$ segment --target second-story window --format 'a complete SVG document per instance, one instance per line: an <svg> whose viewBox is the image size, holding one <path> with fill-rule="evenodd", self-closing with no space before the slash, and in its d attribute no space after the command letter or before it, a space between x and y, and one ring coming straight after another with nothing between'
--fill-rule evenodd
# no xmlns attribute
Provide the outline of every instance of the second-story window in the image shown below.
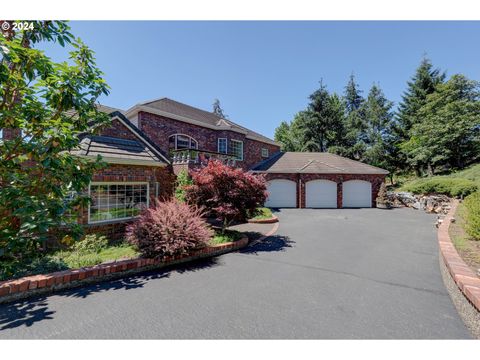
<svg viewBox="0 0 480 360"><path fill-rule="evenodd" d="M227 139L225 138L219 138L218 141L217 151L218 153L222 153L227 154L228 152Z"/></svg>
<svg viewBox="0 0 480 360"><path fill-rule="evenodd" d="M169 137L169 148L174 150L181 149L196 149L198 148L198 144L196 140L191 137L187 135L179 134L174 134Z"/></svg>
<svg viewBox="0 0 480 360"><path fill-rule="evenodd" d="M231 140L230 143L230 148L229 152L232 156L233 154L237 160L243 160L243 141L235 140Z"/></svg>
<svg viewBox="0 0 480 360"><path fill-rule="evenodd" d="M262 148L261 153L262 157L268 157L269 155L269 153L268 148Z"/></svg>

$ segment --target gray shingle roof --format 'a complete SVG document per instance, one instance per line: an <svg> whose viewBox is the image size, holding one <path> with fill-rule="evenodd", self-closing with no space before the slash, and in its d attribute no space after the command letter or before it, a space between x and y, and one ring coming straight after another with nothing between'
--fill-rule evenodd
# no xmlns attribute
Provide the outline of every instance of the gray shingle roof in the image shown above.
<svg viewBox="0 0 480 360"><path fill-rule="evenodd" d="M315 152L281 152L264 161L253 168L252 171L272 173L310 173L333 174L380 174L387 175L389 171L337 155L329 153Z"/></svg>
<svg viewBox="0 0 480 360"><path fill-rule="evenodd" d="M161 98L159 99L145 102L140 104L141 105L150 107L159 110L194 120L199 121L212 126L225 126L225 124L231 127L233 131L237 131L248 134L248 136L256 140L271 143L274 141L267 137L246 128L230 120L221 118L213 113L184 104L168 98Z"/></svg>
<svg viewBox="0 0 480 360"><path fill-rule="evenodd" d="M162 162L162 160L157 156L140 141L123 139L105 136L87 136L81 140L79 148L70 153L80 156L91 156L96 157L98 154L105 158L124 160L132 160L146 162Z"/></svg>

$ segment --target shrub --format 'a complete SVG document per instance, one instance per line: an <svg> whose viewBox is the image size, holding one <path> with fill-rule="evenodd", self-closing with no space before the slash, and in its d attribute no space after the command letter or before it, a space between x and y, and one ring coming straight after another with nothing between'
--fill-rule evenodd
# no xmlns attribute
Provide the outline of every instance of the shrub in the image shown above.
<svg viewBox="0 0 480 360"><path fill-rule="evenodd" d="M193 184L193 183L186 170L182 170L178 175L177 177L175 189L175 197L178 201L182 202L186 202L186 188L191 185Z"/></svg>
<svg viewBox="0 0 480 360"><path fill-rule="evenodd" d="M249 215L255 212L256 208L262 207L267 197L266 182L263 176L250 173L239 168L235 168L225 165L218 161L213 160L208 163L206 167L200 169L192 172L193 185L186 188L187 191L186 196L188 202L208 209L208 215L217 217L223 224L223 231L233 220L242 221L246 221Z"/></svg>
<svg viewBox="0 0 480 360"><path fill-rule="evenodd" d="M402 190L409 191L415 193L428 194L432 193L443 194L455 197L463 197L469 195L477 190L477 185L473 181L459 178L439 177L433 177L433 178L417 180L403 186Z"/></svg>
<svg viewBox="0 0 480 360"><path fill-rule="evenodd" d="M140 253L147 258L163 258L161 257L187 253L192 250L205 246L213 236L213 232L202 218L203 213L201 208L182 203L175 199L164 202L156 201L154 207L145 210L136 222L128 226L126 237L128 242L137 247Z"/></svg>
<svg viewBox="0 0 480 360"><path fill-rule="evenodd" d="M476 192L465 198L464 204L467 211L466 222L466 231L472 238L476 240L480 240L480 192Z"/></svg>
<svg viewBox="0 0 480 360"><path fill-rule="evenodd" d="M97 253L104 249L108 246L108 239L104 236L99 236L94 234L87 235L81 240L73 244L73 250L80 253L89 252L95 252Z"/></svg>

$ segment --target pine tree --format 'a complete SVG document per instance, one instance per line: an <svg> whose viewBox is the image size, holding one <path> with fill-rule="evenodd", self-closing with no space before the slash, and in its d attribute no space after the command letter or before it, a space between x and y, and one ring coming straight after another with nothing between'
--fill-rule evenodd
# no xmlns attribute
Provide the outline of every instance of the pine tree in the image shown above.
<svg viewBox="0 0 480 360"><path fill-rule="evenodd" d="M402 150L406 153L409 164L416 167L425 168L430 175L434 174L436 168L440 166L448 168L463 168L469 163L479 159L480 155L480 96L479 83L468 79L462 75L455 75L445 83L438 85L436 91L428 96L425 103L418 111L419 116L422 120L412 126L410 140L402 145Z"/></svg>
<svg viewBox="0 0 480 360"><path fill-rule="evenodd" d="M366 147L363 157L363 161L372 165L384 168L390 170L394 170L392 165L392 146L391 135L394 115L392 111L393 103L386 98L379 86L374 84L370 90L366 101L362 104L363 112L365 115L366 124L365 135L365 143Z"/></svg>
<svg viewBox="0 0 480 360"><path fill-rule="evenodd" d="M399 105L399 108L397 116L397 125L396 127L399 138L399 142L409 138L409 132L413 125L417 123L421 120L418 114L419 109L426 103L427 96L435 91L439 84L443 83L445 79L445 73L440 71L438 68L434 69L431 61L427 58L423 58L420 64L411 80L407 82L408 86L402 97L402 101Z"/></svg>
<svg viewBox="0 0 480 360"><path fill-rule="evenodd" d="M213 105L213 113L223 119L228 119L228 115L225 114L224 111L221 106L220 103L219 99L215 99Z"/></svg>

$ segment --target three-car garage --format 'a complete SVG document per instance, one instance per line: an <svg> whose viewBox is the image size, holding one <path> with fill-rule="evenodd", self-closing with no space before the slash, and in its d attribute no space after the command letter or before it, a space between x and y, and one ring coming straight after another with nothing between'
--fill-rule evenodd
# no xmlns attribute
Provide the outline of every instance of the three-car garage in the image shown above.
<svg viewBox="0 0 480 360"><path fill-rule="evenodd" d="M254 168L254 172L266 174L268 196L265 206L276 208L366 208L375 206L375 199L381 184L383 183L388 171L336 155L327 153L298 153L288 152L279 154Z"/></svg>

